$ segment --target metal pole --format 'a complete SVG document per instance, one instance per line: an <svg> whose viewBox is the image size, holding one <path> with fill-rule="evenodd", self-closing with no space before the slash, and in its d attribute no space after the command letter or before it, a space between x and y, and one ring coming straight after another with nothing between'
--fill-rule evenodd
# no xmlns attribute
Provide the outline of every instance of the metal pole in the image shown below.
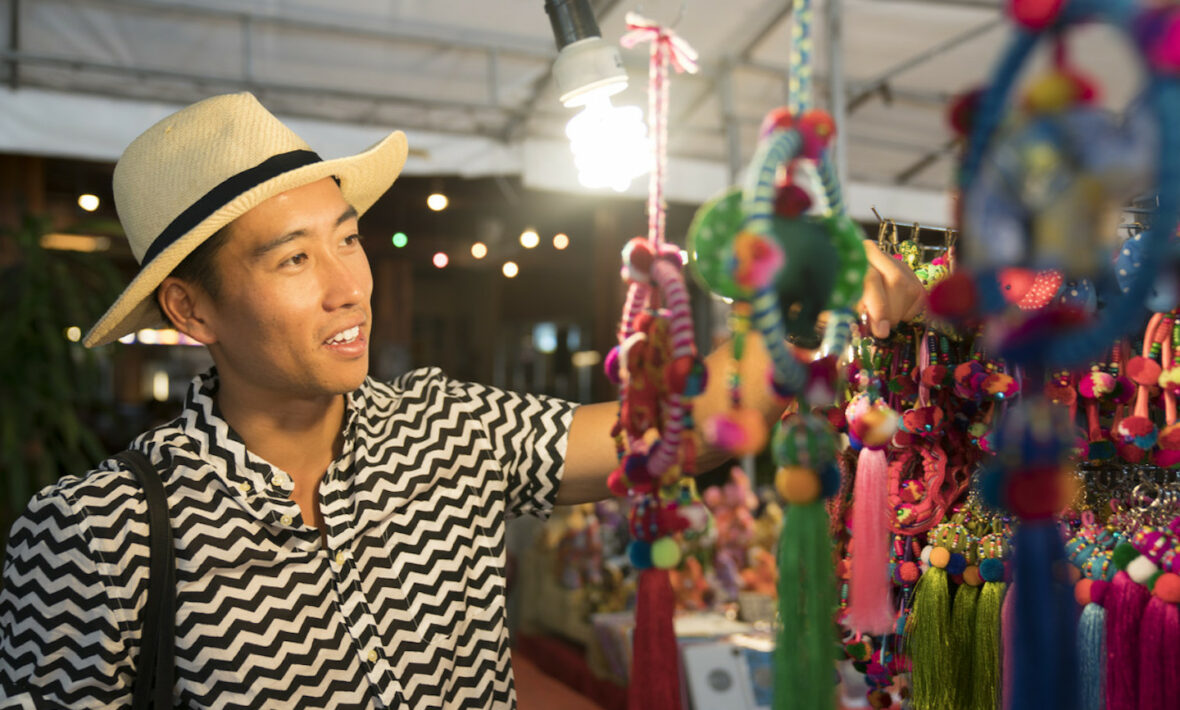
<svg viewBox="0 0 1180 710"><path fill-rule="evenodd" d="M8 48L13 56L9 64L9 85L12 90L16 90L20 82L20 60L17 54L20 50L20 0L10 0L9 31L9 37Z"/></svg>
<svg viewBox="0 0 1180 710"><path fill-rule="evenodd" d="M835 151L835 163L840 183L846 186L848 179L847 130L847 98L845 94L845 81L842 56L843 30L842 24L843 16L842 0L828 0L825 4L825 14L827 34L827 47L829 95L829 109L837 127Z"/></svg>
<svg viewBox="0 0 1180 710"><path fill-rule="evenodd" d="M720 95L721 111L721 118L725 130L727 142L727 154L730 184L738 183L742 169L742 162L739 121L737 120L732 77L732 64L726 62L720 68L718 79L718 87Z"/></svg>

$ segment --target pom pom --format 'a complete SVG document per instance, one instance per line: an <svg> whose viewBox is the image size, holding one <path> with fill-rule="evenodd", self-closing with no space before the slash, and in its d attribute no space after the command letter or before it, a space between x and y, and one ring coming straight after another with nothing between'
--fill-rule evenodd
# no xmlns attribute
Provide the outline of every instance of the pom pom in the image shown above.
<svg viewBox="0 0 1180 710"><path fill-rule="evenodd" d="M1180 367L1173 367L1161 371L1156 383L1160 387L1172 394L1180 394Z"/></svg>
<svg viewBox="0 0 1180 710"><path fill-rule="evenodd" d="M768 437L768 430L762 414L756 410L745 408L713 416L706 420L702 432L708 442L737 456L757 453L765 447Z"/></svg>
<svg viewBox="0 0 1180 710"><path fill-rule="evenodd" d="M1168 572L1160 575L1156 581L1153 588L1153 593L1162 600L1166 602L1175 604L1180 602L1180 575Z"/></svg>
<svg viewBox="0 0 1180 710"><path fill-rule="evenodd" d="M1140 385L1150 387L1158 384L1163 371L1160 365L1152 359L1137 355L1126 363L1126 373L1133 382Z"/></svg>
<svg viewBox="0 0 1180 710"><path fill-rule="evenodd" d="M953 552L950 556L949 560L945 568L948 573L955 576L961 576L966 569L967 565L965 556L957 552Z"/></svg>
<svg viewBox="0 0 1180 710"><path fill-rule="evenodd" d="M863 445L871 449L879 449L887 446L897 431L899 424L899 418L896 412L884 404L880 406L875 406L849 422L849 429Z"/></svg>
<svg viewBox="0 0 1180 710"><path fill-rule="evenodd" d="M670 537L663 537L656 541L651 546L651 559L653 566L662 569L671 569L675 567L679 564L681 558L681 554L679 546L674 538Z"/></svg>
<svg viewBox="0 0 1180 710"><path fill-rule="evenodd" d="M838 465L834 462L830 462L825 465L821 466L819 472L819 477L822 497L829 498L835 495L839 492L841 485L841 472Z"/></svg>
<svg viewBox="0 0 1180 710"><path fill-rule="evenodd" d="M608 476L607 483L610 490L615 497L622 497L628 495L628 483L621 467L612 471Z"/></svg>
<svg viewBox="0 0 1180 710"><path fill-rule="evenodd" d="M759 136L760 140L767 138L770 134L777 130L788 130L794 127L794 117L791 112L787 107L778 107L768 112L761 123L759 130Z"/></svg>
<svg viewBox="0 0 1180 710"><path fill-rule="evenodd" d="M978 566L972 565L966 567L962 575L964 582L971 586L980 586L984 580L983 580Z"/></svg>
<svg viewBox="0 0 1180 710"><path fill-rule="evenodd" d="M985 559L980 563L979 568L980 574L984 581L993 583L1000 582L1004 580L1005 571L1003 562L999 559Z"/></svg>
<svg viewBox="0 0 1180 710"><path fill-rule="evenodd" d="M1102 580L1094 580L1090 586L1089 590L1091 602L1100 605L1104 604L1107 592L1110 587L1110 582Z"/></svg>
<svg viewBox="0 0 1180 710"><path fill-rule="evenodd" d="M1044 30L1053 24L1059 16L1065 4L1065 0L1009 0L1008 11L1014 21L1028 29L1034 31Z"/></svg>
<svg viewBox="0 0 1180 710"><path fill-rule="evenodd" d="M941 547L936 547L932 549L929 558L929 564L934 567L943 569L947 568L951 561L952 554L948 549Z"/></svg>
<svg viewBox="0 0 1180 710"><path fill-rule="evenodd" d="M612 384L618 385L620 382L620 348L616 344L608 353L604 362L604 371L607 378Z"/></svg>
<svg viewBox="0 0 1180 710"><path fill-rule="evenodd" d="M1130 543L1122 542L1115 547L1112 554L1112 560L1118 570L1125 570L1132 561L1141 555Z"/></svg>
<svg viewBox="0 0 1180 710"><path fill-rule="evenodd" d="M923 566L929 567L930 563L930 559L934 549L930 544L923 547L920 553L919 558Z"/></svg>
<svg viewBox="0 0 1180 710"><path fill-rule="evenodd" d="M1082 579L1075 584L1074 591L1074 598L1080 606L1084 607L1092 601L1092 589L1093 581L1088 579Z"/></svg>
<svg viewBox="0 0 1180 710"><path fill-rule="evenodd" d="M632 540L629 544L627 550L628 557L633 567L640 570L647 569L653 566L652 551L652 545L646 541L640 540Z"/></svg>
<svg viewBox="0 0 1180 710"><path fill-rule="evenodd" d="M971 316L977 310L979 300L977 288L969 275L962 271L956 271L938 283L930 292L927 303L929 311L934 315L949 319L962 319Z"/></svg>
<svg viewBox="0 0 1180 710"><path fill-rule="evenodd" d="M801 187L793 183L788 183L778 187L774 205L774 212L781 217L791 219L804 215L814 202L809 194Z"/></svg>
<svg viewBox="0 0 1180 710"><path fill-rule="evenodd" d="M992 373L985 378L982 384L982 388L983 392L992 397L999 399L1008 399L1016 395L1019 391L1019 383L1012 377L1004 373Z"/></svg>
<svg viewBox="0 0 1180 710"><path fill-rule="evenodd" d="M733 250L736 263L734 271L734 280L743 288L750 291L759 290L770 285L784 264L785 256L777 241L749 231L743 231L738 234L733 243Z"/></svg>
<svg viewBox="0 0 1180 710"><path fill-rule="evenodd" d="M804 504L812 502L818 499L822 492L822 485L819 477L812 470L802 467L782 467L777 471L775 479L776 489L781 497L789 503L798 504Z"/></svg>
<svg viewBox="0 0 1180 710"><path fill-rule="evenodd" d="M708 382L708 371L704 361L698 357L693 359L693 365L684 387L683 395L688 398L693 398L702 394L706 389Z"/></svg>
<svg viewBox="0 0 1180 710"><path fill-rule="evenodd" d="M673 359L667 366L664 372L665 384L668 391L677 394L685 394L686 385L696 363L696 359L690 354Z"/></svg>
<svg viewBox="0 0 1180 710"><path fill-rule="evenodd" d="M1146 585L1153 575L1154 575L1160 570L1147 556L1141 555L1127 564L1125 571L1135 582L1142 585Z"/></svg>
<svg viewBox="0 0 1180 710"><path fill-rule="evenodd" d="M1114 432L1118 439L1117 443L1125 445L1131 445L1144 450L1152 448L1156 442L1158 433L1154 424L1148 417L1140 416L1132 416L1121 420L1116 427Z"/></svg>
<svg viewBox="0 0 1180 710"><path fill-rule="evenodd" d="M902 583L906 585L911 585L917 582L920 576L920 570L917 564L911 561L902 562L898 567L898 576Z"/></svg>
<svg viewBox="0 0 1180 710"><path fill-rule="evenodd" d="M941 387L947 379L948 371L946 367L942 365L931 365L924 370L921 376L922 384L928 387L933 388Z"/></svg>
<svg viewBox="0 0 1180 710"><path fill-rule="evenodd" d="M820 109L812 109L805 112L796 123L796 127L803 139L803 144L800 156L814 160L818 160L836 134L836 127L834 119L826 112Z"/></svg>
<svg viewBox="0 0 1180 710"><path fill-rule="evenodd" d="M1100 371L1092 371L1088 375L1084 375L1080 380L1078 388L1080 393L1084 398L1091 399L1099 399L1108 395L1114 392L1117 384L1116 379L1110 374Z"/></svg>
<svg viewBox="0 0 1180 710"><path fill-rule="evenodd" d="M954 97L951 103L948 118L952 130L961 137L966 137L970 132L978 110L979 102L983 94L983 90L978 88Z"/></svg>
<svg viewBox="0 0 1180 710"><path fill-rule="evenodd" d="M647 284L650 280L650 270L655 257L650 244L645 237L633 237L624 247L622 254L624 266L624 276L630 280Z"/></svg>

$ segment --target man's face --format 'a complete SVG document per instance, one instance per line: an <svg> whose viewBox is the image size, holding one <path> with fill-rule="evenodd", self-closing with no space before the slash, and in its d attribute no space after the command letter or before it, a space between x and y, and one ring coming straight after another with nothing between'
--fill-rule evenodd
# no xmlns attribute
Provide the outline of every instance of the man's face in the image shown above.
<svg viewBox="0 0 1180 710"><path fill-rule="evenodd" d="M232 381L265 391L301 397L346 393L358 387L368 373L368 344L371 322L372 274L358 234L357 215L331 177L269 198L233 222L227 241L214 257L221 284L220 295L210 306L208 323L217 340L209 345L224 383Z"/></svg>

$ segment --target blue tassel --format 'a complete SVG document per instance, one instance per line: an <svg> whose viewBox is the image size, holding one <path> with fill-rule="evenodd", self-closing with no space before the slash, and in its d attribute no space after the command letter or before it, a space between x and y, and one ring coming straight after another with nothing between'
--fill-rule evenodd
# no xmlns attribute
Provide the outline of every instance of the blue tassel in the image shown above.
<svg viewBox="0 0 1180 710"><path fill-rule="evenodd" d="M1025 521L1014 534L1015 624L1013 631L1013 676L1011 710L1076 710L1079 704L1076 677L1076 608L1071 587L1058 575L1065 565L1064 546L1053 520Z"/></svg>
<svg viewBox="0 0 1180 710"><path fill-rule="evenodd" d="M1105 638L1106 616L1104 607L1095 603L1089 603L1084 608L1078 626L1078 653L1079 663L1078 690L1081 702L1080 710L1103 710L1105 706Z"/></svg>

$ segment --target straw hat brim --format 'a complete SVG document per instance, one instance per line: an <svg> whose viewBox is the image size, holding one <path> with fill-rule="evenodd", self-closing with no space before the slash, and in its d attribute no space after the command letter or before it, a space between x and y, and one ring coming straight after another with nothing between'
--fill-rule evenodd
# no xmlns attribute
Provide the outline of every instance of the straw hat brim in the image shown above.
<svg viewBox="0 0 1180 710"><path fill-rule="evenodd" d="M369 149L356 155L313 163L281 174L263 182L238 195L169 246L143 267L115 302L84 337L85 347L102 346L141 329L167 327L154 300L154 293L161 282L200 244L224 226L266 200L287 191L333 176L338 178L343 196L360 214L364 214L390 187L403 168L408 152L405 133L395 131Z"/></svg>

